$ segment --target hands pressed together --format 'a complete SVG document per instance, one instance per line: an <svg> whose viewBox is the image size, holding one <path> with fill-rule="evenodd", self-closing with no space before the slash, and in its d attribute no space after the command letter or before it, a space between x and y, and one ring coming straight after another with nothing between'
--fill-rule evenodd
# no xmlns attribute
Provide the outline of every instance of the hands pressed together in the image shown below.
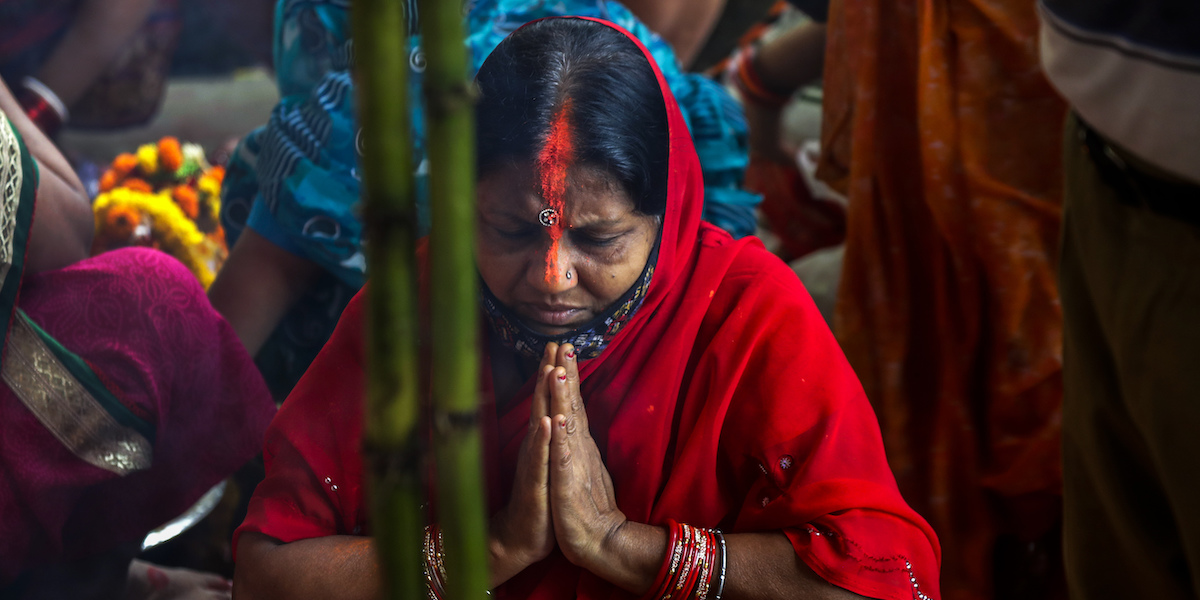
<svg viewBox="0 0 1200 600"><path fill-rule="evenodd" d="M589 429L587 414L581 394L578 361L573 346L549 343L544 353L532 402L529 430L521 447L509 505L492 519L492 547L494 584L508 579L528 566L545 558L557 546L573 564L589 568L600 562L607 553L607 545L628 520L617 507L612 481Z"/></svg>

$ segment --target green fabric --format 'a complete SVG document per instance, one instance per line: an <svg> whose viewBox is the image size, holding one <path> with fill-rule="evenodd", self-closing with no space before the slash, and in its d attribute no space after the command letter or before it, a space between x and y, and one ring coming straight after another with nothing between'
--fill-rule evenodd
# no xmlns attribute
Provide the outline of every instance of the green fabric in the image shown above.
<svg viewBox="0 0 1200 600"><path fill-rule="evenodd" d="M1063 417L1064 549L1068 585L1072 599L1128 598L1195 599L1200 591L1200 227L1158 215L1132 203L1123 203L1117 191L1106 185L1078 139L1078 123L1072 118L1065 136L1064 166L1066 178L1060 282L1064 320L1064 402Z"/></svg>

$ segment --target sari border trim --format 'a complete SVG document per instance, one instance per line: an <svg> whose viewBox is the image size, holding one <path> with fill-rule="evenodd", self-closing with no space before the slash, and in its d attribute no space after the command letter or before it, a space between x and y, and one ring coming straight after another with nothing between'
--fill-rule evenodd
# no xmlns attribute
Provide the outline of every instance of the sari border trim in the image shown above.
<svg viewBox="0 0 1200 600"><path fill-rule="evenodd" d="M36 163L28 152L20 136L6 116L0 113L0 312L0 323L7 332L12 318L22 277L29 230L32 224L38 176Z"/></svg>
<svg viewBox="0 0 1200 600"><path fill-rule="evenodd" d="M123 415L111 412L114 404L133 417L106 389L94 396L57 354L46 341L47 335L22 312L18 311L9 333L6 354L0 375L21 401L49 431L70 451L85 462L122 476L151 466L153 452L150 440L136 429L121 423ZM100 382L94 373L89 373L96 382ZM98 397L108 396L104 402Z"/></svg>

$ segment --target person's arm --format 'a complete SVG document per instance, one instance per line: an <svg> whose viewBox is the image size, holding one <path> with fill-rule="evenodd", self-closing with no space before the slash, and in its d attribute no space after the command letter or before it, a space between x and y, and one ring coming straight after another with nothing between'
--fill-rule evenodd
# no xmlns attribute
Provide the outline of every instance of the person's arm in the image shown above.
<svg viewBox="0 0 1200 600"><path fill-rule="evenodd" d="M693 62L716 25L723 11L726 0L626 0L622 2L648 27L659 35L671 45L681 65L686 69Z"/></svg>
<svg viewBox="0 0 1200 600"><path fill-rule="evenodd" d="M754 70L761 82L773 92L783 96L789 97L802 87L816 80L822 75L826 30L824 23L808 22L783 33L757 49L748 67ZM748 140L751 152L771 159L787 162L793 160L781 146L780 134L782 129L781 109L758 103L748 96L744 103L749 129Z"/></svg>
<svg viewBox="0 0 1200 600"><path fill-rule="evenodd" d="M237 552L237 565L234 578L234 596L242 600L325 598L339 598L343 600L374 599L380 597L380 575L373 540L369 538L352 536L333 536L314 538L287 543L257 532L244 532L239 538Z"/></svg>
<svg viewBox="0 0 1200 600"><path fill-rule="evenodd" d="M580 379L573 346L550 343L547 351L556 353L558 366L550 373L550 413L553 417L551 448L550 499L555 535L560 548L569 561L635 594L644 595L651 588L668 552L668 532L661 527L629 521L617 507L612 481L589 430L587 411L579 389ZM723 598L734 600L783 598L825 599L853 599L862 597L829 583L814 573L797 555L790 541L781 531L761 533L731 534L725 536L728 560Z"/></svg>
<svg viewBox="0 0 1200 600"><path fill-rule="evenodd" d="M272 332L297 300L315 281L322 271L319 265L279 247L247 227L231 251L217 278L209 288L208 295L213 306L228 321L251 355L257 354Z"/></svg>
<svg viewBox="0 0 1200 600"><path fill-rule="evenodd" d="M0 109L13 125L22 138L29 152L37 163L39 175L35 213L24 267L29 273L58 269L89 257L94 231L94 219L89 200L84 187L67 161L55 146L25 114L5 83L0 80Z"/></svg>
<svg viewBox="0 0 1200 600"><path fill-rule="evenodd" d="M325 536L283 543L277 539L255 531L245 531L238 539L234 587L237 598L256 600L308 598L378 598L380 590L378 561L372 538L353 536ZM548 482L550 438L549 397L548 382L555 356L548 350L541 365L541 378L535 388L528 432L520 450L510 503L491 518L488 544L491 587L496 587L550 554L555 543L549 512Z"/></svg>
<svg viewBox="0 0 1200 600"><path fill-rule="evenodd" d="M80 5L66 33L37 72L36 78L49 88L69 107L79 100L91 85L103 74L133 36L144 24L155 4L155 0L84 0Z"/></svg>

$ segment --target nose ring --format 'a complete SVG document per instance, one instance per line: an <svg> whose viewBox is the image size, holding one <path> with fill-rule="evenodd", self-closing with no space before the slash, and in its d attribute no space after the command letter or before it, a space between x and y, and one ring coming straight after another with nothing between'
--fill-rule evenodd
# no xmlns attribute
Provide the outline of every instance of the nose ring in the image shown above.
<svg viewBox="0 0 1200 600"><path fill-rule="evenodd" d="M570 271L568 270L565 275L565 276L567 280L571 280L572 279L572 275Z"/></svg>
<svg viewBox="0 0 1200 600"><path fill-rule="evenodd" d="M546 208L539 212L538 218L541 224L546 227L551 227L558 223L559 219L559 214L557 210L553 208Z"/></svg>

